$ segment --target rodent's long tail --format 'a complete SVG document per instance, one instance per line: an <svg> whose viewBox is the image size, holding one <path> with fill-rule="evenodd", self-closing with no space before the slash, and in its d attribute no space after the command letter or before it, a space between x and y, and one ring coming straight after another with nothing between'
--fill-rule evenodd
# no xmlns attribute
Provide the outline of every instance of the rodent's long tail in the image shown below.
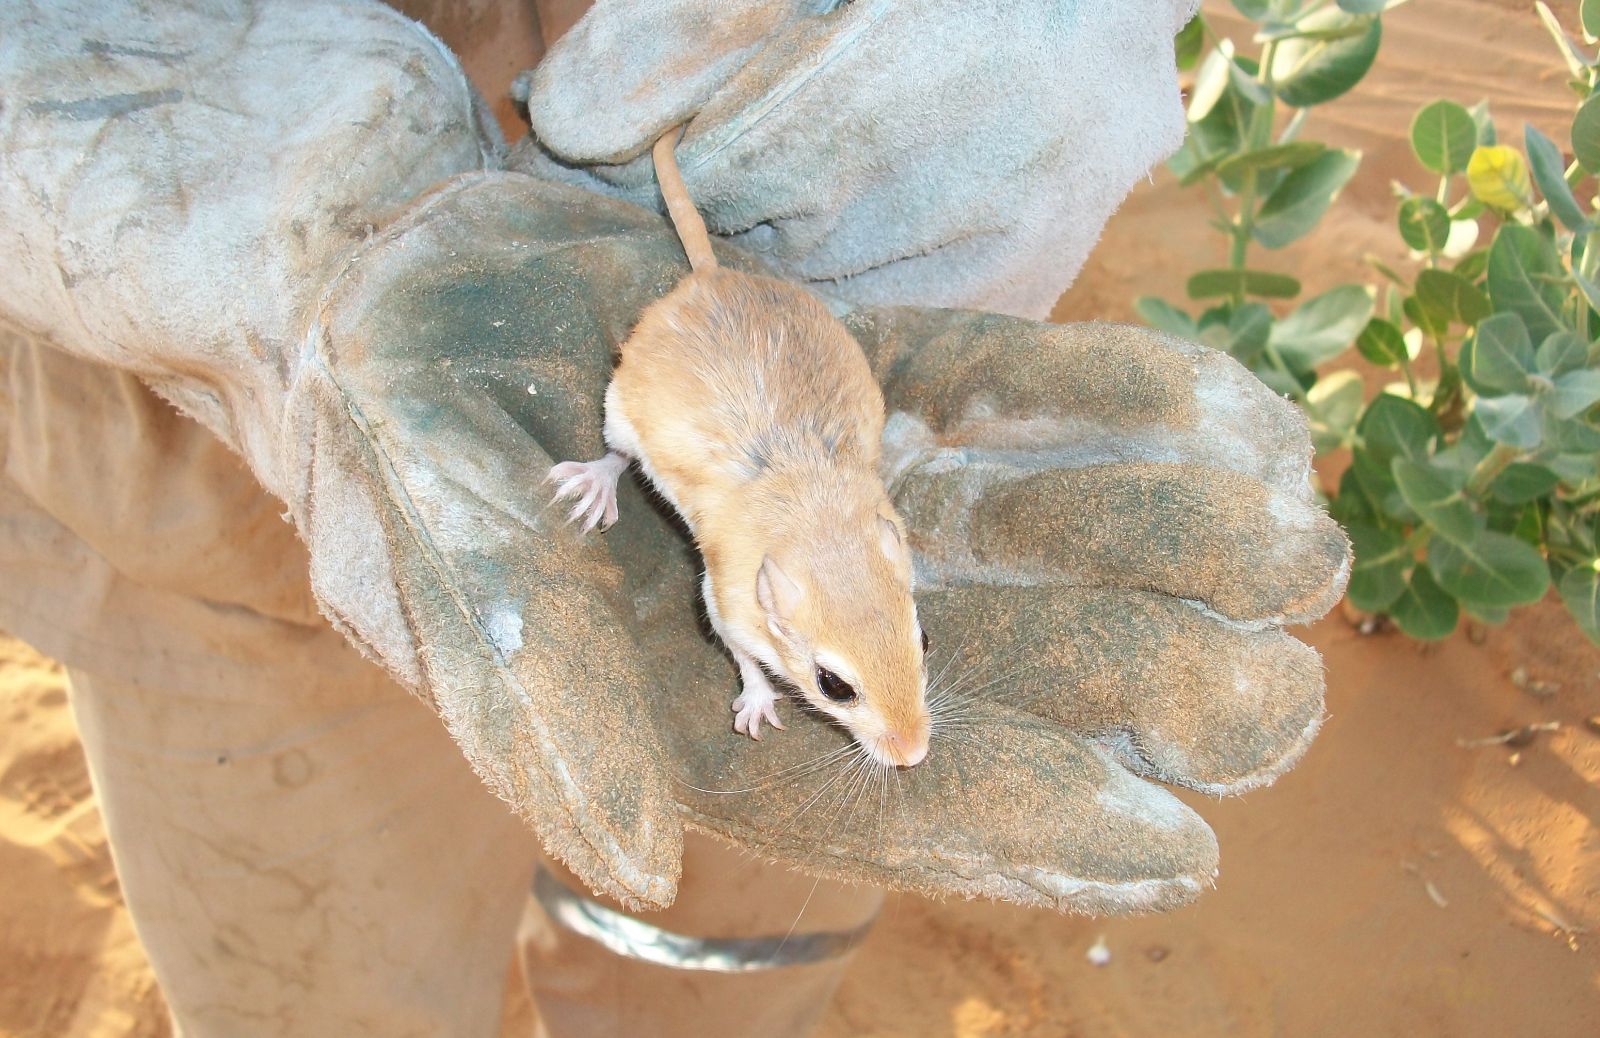
<svg viewBox="0 0 1600 1038"><path fill-rule="evenodd" d="M674 149L684 130L683 126L678 126L664 134L653 147L653 159L661 192L670 216L693 270L710 270L718 267L704 222L688 193L676 161Z"/></svg>

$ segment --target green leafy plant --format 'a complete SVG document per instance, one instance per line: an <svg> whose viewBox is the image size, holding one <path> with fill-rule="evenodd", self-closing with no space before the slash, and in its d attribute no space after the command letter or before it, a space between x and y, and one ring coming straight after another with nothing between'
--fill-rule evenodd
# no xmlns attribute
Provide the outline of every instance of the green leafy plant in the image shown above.
<svg viewBox="0 0 1600 1038"><path fill-rule="evenodd" d="M1301 0L1234 0L1235 8L1257 25L1255 54L1242 53L1197 15L1178 37L1179 63L1197 67L1188 107L1189 135L1169 165L1184 185L1202 185L1213 210L1213 225L1228 238L1228 266L1198 271L1187 282L1187 295L1204 306L1199 314L1148 296L1137 301L1137 310L1149 324L1230 352L1276 390L1303 400L1316 383L1315 367L1347 349L1374 311L1371 291L1348 285L1311 299L1281 317L1274 309L1302 294L1298 279L1250 264L1252 248L1279 249L1309 234L1359 167L1360 154L1301 137L1308 110L1349 92L1371 68L1382 37L1381 12L1399 0L1340 0L1336 3Z"/></svg>
<svg viewBox="0 0 1600 1038"><path fill-rule="evenodd" d="M1381 287L1339 286L1284 312L1301 288L1292 277L1247 265L1252 244L1275 249L1310 232L1354 172L1360 156L1299 139L1305 107L1336 97L1361 79L1377 48L1381 3L1234 3L1259 25L1260 57L1248 59L1220 40L1201 61L1189 110L1192 136L1171 165L1185 183L1204 183L1229 246L1229 267L1198 272L1187 284L1190 297L1214 302L1197 316L1159 299L1139 299L1138 311L1151 324L1226 350L1307 411L1318 452L1348 449L1350 461L1329 504L1356 547L1348 598L1360 609L1387 614L1412 637L1440 639L1454 630L1462 612L1493 623L1555 588L1586 635L1600 643L1600 424L1600 225L1593 176L1600 168L1600 0L1581 3L1583 46L1570 37L1543 3L1536 10L1560 48L1579 104L1570 131L1571 158L1532 125L1524 127L1524 150L1499 143L1488 105L1435 101L1418 112L1409 133L1415 157L1432 184L1422 192L1397 183L1397 231L1416 263L1412 277L1369 257ZM1396 378L1369 402L1357 371L1315 371L1351 350Z"/></svg>

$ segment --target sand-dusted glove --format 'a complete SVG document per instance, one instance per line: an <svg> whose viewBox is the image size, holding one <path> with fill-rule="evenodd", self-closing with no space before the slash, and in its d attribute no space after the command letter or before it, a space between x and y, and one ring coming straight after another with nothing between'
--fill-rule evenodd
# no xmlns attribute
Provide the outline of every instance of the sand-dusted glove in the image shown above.
<svg viewBox="0 0 1600 1038"><path fill-rule="evenodd" d="M536 142L517 149L513 165L656 205L647 151L663 130L694 118L678 153L687 184L715 233L727 235L787 276L829 285L850 301L965 306L1042 318L1078 270L1105 222L1133 185L1182 142L1184 121L1172 49L1173 35L1197 7L1195 0L1023 0L966 4L935 0L600 0L551 50L524 85Z"/></svg>
<svg viewBox="0 0 1600 1038"><path fill-rule="evenodd" d="M1226 356L1132 327L1053 326L971 312L859 308L845 314L883 380L890 408L891 490L913 529L925 618L948 699L926 764L891 776L843 758L848 736L785 705L788 727L757 744L729 729L738 673L698 620L698 562L682 529L630 478L623 482L619 523L580 540L539 481L553 460L602 454L602 400L615 349L641 310L686 271L679 244L658 216L561 185L509 175L458 180L378 237L326 294L312 343L332 389L316 439L341 455L330 483L359 488L385 529L382 546L432 694L469 755L590 884L648 902L669 890L676 818L815 872L935 893L952 890L1097 913L1173 906L1194 896L1214 873L1216 845L1200 817L1133 771L1214 792L1236 792L1272 779L1300 756L1322 718L1318 657L1279 628L1323 614L1341 592L1349 555L1343 535L1310 498L1307 433L1299 414Z"/></svg>
<svg viewBox="0 0 1600 1038"><path fill-rule="evenodd" d="M238 21L173 6L17 4L0 13L0 246L17 260L0 271L0 312L7 324L77 355L137 372L242 453L264 485L282 498L310 552L313 586L325 611L350 638L431 703L478 772L588 884L638 904L665 904L674 892L684 820L812 871L932 892L957 891L1093 912L1168 907L1193 897L1215 872L1211 830L1173 796L1127 769L1224 792L1268 780L1296 759L1321 718L1321 678L1314 654L1276 629L1325 610L1339 592L1348 556L1341 536L1308 499L1306 434L1295 413L1226 358L1147 333L1094 325L1060 328L973 313L859 309L846 314L887 388L894 493L916 536L927 626L950 660L954 697L928 763L887 782L824 756L849 745L834 729L799 715L758 746L729 730L735 671L697 623L694 558L682 533L629 481L620 523L603 537L573 538L540 482L552 459L595 455L611 347L685 268L663 219L624 203L515 174L479 172L496 154L454 61L416 27L377 5L259 1Z"/></svg>

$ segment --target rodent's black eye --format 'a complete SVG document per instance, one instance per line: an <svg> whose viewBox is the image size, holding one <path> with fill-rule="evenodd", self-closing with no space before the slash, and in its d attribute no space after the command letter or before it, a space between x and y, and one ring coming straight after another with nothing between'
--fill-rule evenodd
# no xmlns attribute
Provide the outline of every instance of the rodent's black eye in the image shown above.
<svg viewBox="0 0 1600 1038"><path fill-rule="evenodd" d="M822 667L818 667L816 673L818 684L825 696L831 700L842 703L847 703L855 700L857 696L855 689L847 682L832 672Z"/></svg>
<svg viewBox="0 0 1600 1038"><path fill-rule="evenodd" d="M931 643L928 635L925 630L921 630L921 645L924 653L928 652Z"/></svg>

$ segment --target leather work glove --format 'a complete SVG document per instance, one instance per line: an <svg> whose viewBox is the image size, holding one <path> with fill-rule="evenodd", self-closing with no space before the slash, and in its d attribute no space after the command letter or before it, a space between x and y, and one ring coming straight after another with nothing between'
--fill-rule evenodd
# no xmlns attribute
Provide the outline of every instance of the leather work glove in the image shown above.
<svg viewBox="0 0 1600 1038"><path fill-rule="evenodd" d="M694 118L678 151L685 180L713 232L727 236L787 277L830 286L848 300L975 307L1042 318L1082 264L1106 220L1138 179L1180 145L1185 126L1172 46L1174 35L1198 6L1197 0L1017 0L964 5L938 0L598 0L522 83L537 144L517 149L512 165L659 207L647 150L665 130Z"/></svg>
<svg viewBox="0 0 1600 1038"><path fill-rule="evenodd" d="M687 271L676 236L654 214L527 177L504 175L458 180L381 235L326 295L316 345L335 392L327 413L356 415L355 428L319 427L318 439L345 439L343 481L368 488L435 701L468 754L590 884L649 903L669 895L676 818L813 872L933 893L958 891L1094 913L1171 907L1195 896L1215 872L1215 839L1199 816L1139 774L1225 794L1268 782L1300 756L1322 719L1319 658L1279 628L1322 615L1343 591L1347 542L1309 496L1307 434L1300 414L1224 355L1140 329L1096 324L1059 327L971 312L857 307L844 315L883 382L891 417L886 444L896 505L910 524L921 582L920 608L954 699L925 764L890 777L839 758L850 737L785 705L787 728L756 743L729 730L738 673L698 620L698 561L682 528L631 478L622 482L618 524L580 539L539 482L554 459L600 456L603 397L615 350L640 312Z"/></svg>
<svg viewBox="0 0 1600 1038"><path fill-rule="evenodd" d="M21 5L0 16L0 247L18 260L0 275L0 317L20 332L89 359L135 371L241 452L266 487L282 498L310 553L313 587L327 615L356 643L434 707L476 771L589 886L639 906L668 904L679 872L684 822L810 872L932 893L960 892L1090 913L1168 908L1192 899L1215 875L1216 841L1203 820L1148 777L1222 794L1269 782L1302 754L1322 716L1318 657L1280 628L1321 615L1340 595L1350 559L1344 538L1310 498L1308 436L1300 415L1225 356L1151 332L1107 325L1052 326L979 313L840 306L886 389L891 492L912 530L935 671L951 693L928 761L893 776L851 769L846 735L786 707L788 728L756 744L730 730L737 672L699 623L695 557L683 532L630 480L623 482L620 522L603 536L575 537L541 482L553 459L596 457L612 351L644 307L686 272L679 243L658 215L569 186L493 170L496 144L452 58L413 24L376 5L258 2L244 21L125 5ZM724 262L751 268L751 257L726 248Z"/></svg>

